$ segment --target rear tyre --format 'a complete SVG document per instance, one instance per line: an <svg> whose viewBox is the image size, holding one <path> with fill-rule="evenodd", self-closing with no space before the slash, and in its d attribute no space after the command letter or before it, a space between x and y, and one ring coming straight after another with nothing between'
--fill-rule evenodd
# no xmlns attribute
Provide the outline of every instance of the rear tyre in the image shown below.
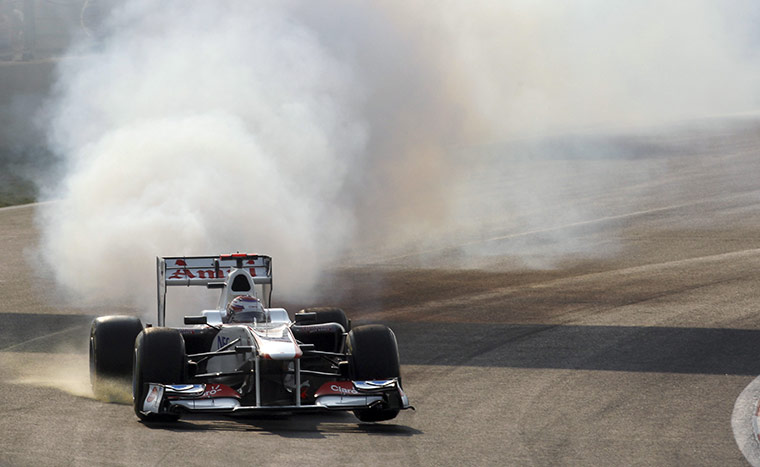
<svg viewBox="0 0 760 467"><path fill-rule="evenodd" d="M347 342L349 357L349 378L358 381L384 380L398 378L400 383L400 368L397 342L394 334L391 329L383 325L363 325L355 328L349 332ZM388 420L396 417L400 409L391 409L373 408L354 411L355 416L362 422L374 422Z"/></svg>
<svg viewBox="0 0 760 467"><path fill-rule="evenodd" d="M305 321L298 324L313 324L336 323L341 324L345 331L346 332L350 331L350 323L343 309L331 307L310 307L297 312L300 313L315 313L316 317L313 321Z"/></svg>
<svg viewBox="0 0 760 467"><path fill-rule="evenodd" d="M186 381L187 365L184 340L179 331L175 329L157 327L159 328L147 328L137 336L134 349L133 392L133 404L136 415L143 421L175 421L179 418L179 414L166 414L142 413L142 406L148 391L149 383L172 384L181 384Z"/></svg>
<svg viewBox="0 0 760 467"><path fill-rule="evenodd" d="M93 392L97 398L108 400L119 400L129 393L129 385L131 380L133 351L136 337L142 331L143 327L139 318L131 316L107 316L97 318L92 322L89 343L89 355L90 379Z"/></svg>

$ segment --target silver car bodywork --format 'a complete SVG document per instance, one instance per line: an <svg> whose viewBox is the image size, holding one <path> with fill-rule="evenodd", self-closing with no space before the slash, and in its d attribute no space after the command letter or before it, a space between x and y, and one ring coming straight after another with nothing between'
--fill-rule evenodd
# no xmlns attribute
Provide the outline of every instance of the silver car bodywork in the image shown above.
<svg viewBox="0 0 760 467"><path fill-rule="evenodd" d="M140 401L135 401L136 410L146 415L176 414L190 412L241 414L269 411L362 410L377 408L385 410L401 410L412 408L398 378L373 381L353 380L349 378L346 352L318 350L315 345L300 341L293 333L305 327L291 320L285 308L271 308L272 274L271 257L262 255L233 254L231 255L157 258L158 298L158 326L166 326L166 288L174 286L202 286L220 289L220 298L216 309L202 311L200 315L185 317L186 327L178 328L188 345L187 359L193 370L186 383L144 381L149 387ZM228 323L226 317L227 304L238 295L251 295L259 298L265 307L266 315L264 322ZM313 325L308 332L337 332L345 345L346 331L340 324ZM191 344L197 341L205 344Z"/></svg>

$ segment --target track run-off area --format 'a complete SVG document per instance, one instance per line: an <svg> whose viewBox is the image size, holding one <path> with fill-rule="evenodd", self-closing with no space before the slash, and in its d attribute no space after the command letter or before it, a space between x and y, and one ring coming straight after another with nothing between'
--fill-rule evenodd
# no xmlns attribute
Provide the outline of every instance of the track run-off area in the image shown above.
<svg viewBox="0 0 760 467"><path fill-rule="evenodd" d="M38 236L34 205L0 209L0 413L0 465L337 465L743 465L760 462L753 425L760 391L754 385L760 369L760 133L745 123L730 132L665 142L615 158L573 156L571 172L554 171L566 206L582 207L575 218L520 229L520 221L495 210L478 233L463 227L454 241L419 251L383 251L370 245L333 270L321 303L289 303L275 291L273 303L286 305L291 313L306 305L342 306L354 323L377 322L389 324L398 336L405 389L417 411L406 411L390 422L362 425L349 413L233 419L204 417L186 418L175 424L143 425L127 404L94 400L89 392L87 342L90 321L97 315L138 312L130 309L103 309L62 298L49 276L36 269L35 247ZM523 159L511 165L515 170L471 172L481 178L461 200L506 197L521 184L530 191L530 164L567 165L569 161L554 156L537 162ZM541 254L560 243L570 246L547 261ZM609 179L590 185L578 176Z"/></svg>

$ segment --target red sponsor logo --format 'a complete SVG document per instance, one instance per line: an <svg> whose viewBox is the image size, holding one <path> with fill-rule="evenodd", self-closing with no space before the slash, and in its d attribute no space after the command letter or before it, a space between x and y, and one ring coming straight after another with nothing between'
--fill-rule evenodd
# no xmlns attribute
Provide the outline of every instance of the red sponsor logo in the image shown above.
<svg viewBox="0 0 760 467"><path fill-rule="evenodd" d="M168 277L169 280L178 279L196 279L194 278L206 279L223 278L229 273L229 269L225 271L221 269L217 274L215 270L211 269L179 269L174 271L172 275Z"/></svg>
<svg viewBox="0 0 760 467"><path fill-rule="evenodd" d="M222 279L228 276L231 270L232 269L221 269L217 272L213 269L177 269L166 279L170 280L176 280L193 279L197 278L202 279ZM253 278L257 276L255 267L250 267L248 271ZM178 266L185 266L185 264L178 264Z"/></svg>

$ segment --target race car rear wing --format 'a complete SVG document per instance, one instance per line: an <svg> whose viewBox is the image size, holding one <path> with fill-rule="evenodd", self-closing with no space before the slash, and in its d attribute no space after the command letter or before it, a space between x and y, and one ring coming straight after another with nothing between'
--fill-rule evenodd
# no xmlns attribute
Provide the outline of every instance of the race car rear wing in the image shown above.
<svg viewBox="0 0 760 467"><path fill-rule="evenodd" d="M210 256L157 257L158 326L165 326L166 300L167 286L205 286L211 288L225 288L231 272L235 270L243 270L249 274L255 285L261 285L264 291L259 298L263 301L266 307L270 306L270 300L272 281L272 270L271 257L263 255L254 255L241 253Z"/></svg>

